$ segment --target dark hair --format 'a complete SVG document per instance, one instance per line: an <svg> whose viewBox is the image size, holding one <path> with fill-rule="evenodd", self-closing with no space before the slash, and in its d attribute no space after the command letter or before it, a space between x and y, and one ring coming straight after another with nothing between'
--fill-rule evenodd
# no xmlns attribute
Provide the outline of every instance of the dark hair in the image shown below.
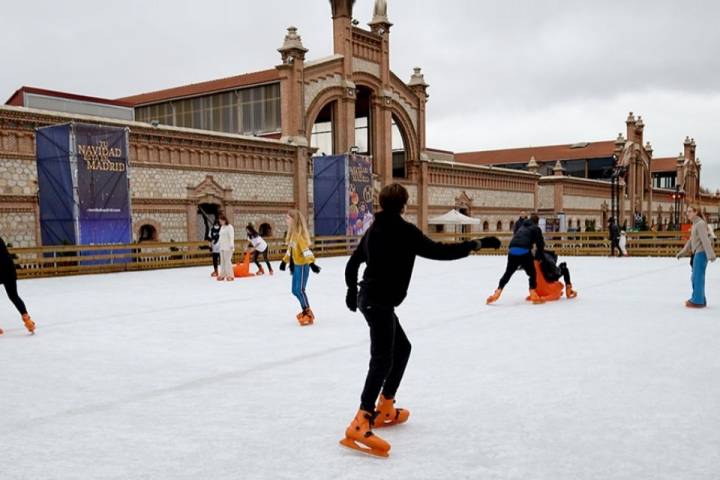
<svg viewBox="0 0 720 480"><path fill-rule="evenodd" d="M227 216L223 213L220 213L218 216L218 220L220 220L224 221L226 225L230 225L230 221L229 223Z"/></svg>
<svg viewBox="0 0 720 480"><path fill-rule="evenodd" d="M247 231L249 237L254 237L258 236L258 232L255 229L252 223L248 223L246 227L246 231Z"/></svg>
<svg viewBox="0 0 720 480"><path fill-rule="evenodd" d="M379 202L382 210L389 213L400 214L407 203L409 198L409 195L405 187L397 183L393 183L384 187L383 187L379 195Z"/></svg>
<svg viewBox="0 0 720 480"><path fill-rule="evenodd" d="M538 225L539 221L539 218L537 214L533 214L530 216L530 220L531 220L533 224Z"/></svg>

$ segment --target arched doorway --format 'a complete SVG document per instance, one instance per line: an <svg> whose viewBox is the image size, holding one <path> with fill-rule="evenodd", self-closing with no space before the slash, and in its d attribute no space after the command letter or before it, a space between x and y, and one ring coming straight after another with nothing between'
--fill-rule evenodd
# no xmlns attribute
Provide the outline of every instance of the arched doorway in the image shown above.
<svg viewBox="0 0 720 480"><path fill-rule="evenodd" d="M143 224L140 228L138 234L138 243L145 242L153 242L158 241L158 234L157 230L154 225L148 224Z"/></svg>
<svg viewBox="0 0 720 480"><path fill-rule="evenodd" d="M406 166L407 156L407 135L401 130L397 118L393 113L392 118L392 174L394 178L406 178L407 174Z"/></svg>
<svg viewBox="0 0 720 480"><path fill-rule="evenodd" d="M261 237L266 238L271 238L273 235L273 231L272 227L269 223L265 222L261 224L260 224L258 228L258 233Z"/></svg>
<svg viewBox="0 0 720 480"><path fill-rule="evenodd" d="M311 130L311 137L310 142L312 147L317 148L315 155L331 155L335 154L335 136L334 121L336 101L332 101L325 105L316 117Z"/></svg>

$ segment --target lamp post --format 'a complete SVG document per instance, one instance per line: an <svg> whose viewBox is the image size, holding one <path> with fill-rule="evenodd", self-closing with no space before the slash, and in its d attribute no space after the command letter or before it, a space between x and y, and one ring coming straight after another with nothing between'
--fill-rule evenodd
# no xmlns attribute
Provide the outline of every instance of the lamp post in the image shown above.
<svg viewBox="0 0 720 480"><path fill-rule="evenodd" d="M614 160L611 178L611 216L618 225L620 224L620 195L622 194L621 190L620 179L624 178L626 173L627 167L618 164L618 157L614 155L613 160Z"/></svg>
<svg viewBox="0 0 720 480"><path fill-rule="evenodd" d="M674 202L674 217L673 222L675 231L679 231L680 229L681 215L680 211L683 204L683 200L685 196L685 191L681 190L679 185L675 185L675 191L672 195Z"/></svg>

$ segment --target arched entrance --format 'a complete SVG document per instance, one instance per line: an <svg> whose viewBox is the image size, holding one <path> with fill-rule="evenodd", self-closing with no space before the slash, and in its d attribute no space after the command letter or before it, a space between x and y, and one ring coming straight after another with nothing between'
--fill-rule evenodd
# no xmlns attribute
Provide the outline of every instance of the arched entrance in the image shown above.
<svg viewBox="0 0 720 480"><path fill-rule="evenodd" d="M139 228L138 235L138 243L145 242L153 242L158 241L158 234L157 230L154 225L148 224L144 224Z"/></svg>
<svg viewBox="0 0 720 480"><path fill-rule="evenodd" d="M210 229L221 211L221 205L214 203L202 203L198 205L197 212L197 238L195 240L201 241L202 240L209 240Z"/></svg>
<svg viewBox="0 0 720 480"><path fill-rule="evenodd" d="M336 100L326 104L318 114L311 128L310 143L312 147L317 149L316 155L331 155L335 154L335 133L334 123Z"/></svg>
<svg viewBox="0 0 720 480"><path fill-rule="evenodd" d="M397 117L393 113L392 118L392 173L394 178L406 178L407 174L406 164L407 160L407 150L406 146L408 142L406 133L401 130Z"/></svg>

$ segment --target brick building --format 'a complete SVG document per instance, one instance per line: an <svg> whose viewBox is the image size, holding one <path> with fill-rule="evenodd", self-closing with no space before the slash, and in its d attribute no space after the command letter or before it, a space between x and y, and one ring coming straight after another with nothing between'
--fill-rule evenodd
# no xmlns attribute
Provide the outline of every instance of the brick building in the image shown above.
<svg viewBox="0 0 720 480"><path fill-rule="evenodd" d="M40 243L34 144L34 128L58 123L81 122L129 127L131 188L134 239L199 240L203 234L198 206L208 211L225 210L235 224L265 223L278 235L284 231L283 213L292 206L308 213L312 220L312 155L344 153L353 150L372 156L376 190L393 180L403 183L411 193L407 218L428 230L428 218L454 208L481 220L480 229L508 231L521 211L538 211L549 219L564 217L568 228L593 224L599 229L607 220L610 189L607 174L616 158L627 165L622 210L625 216L639 210L662 225L671 217L675 182L714 216L718 213L719 198L699 192L700 163L695 157L695 143L688 139L681 159L652 159L652 147L643 141L643 119L628 117L626 135L606 142L486 152L457 153L438 150L426 146L426 107L429 87L419 67L403 78L390 70L391 29L386 0L377 0L367 30L353 19L354 0L330 0L334 51L328 56L312 59L296 28L290 26L279 49L278 65L267 70L110 100L23 87L0 109L0 234L19 247Z"/></svg>

